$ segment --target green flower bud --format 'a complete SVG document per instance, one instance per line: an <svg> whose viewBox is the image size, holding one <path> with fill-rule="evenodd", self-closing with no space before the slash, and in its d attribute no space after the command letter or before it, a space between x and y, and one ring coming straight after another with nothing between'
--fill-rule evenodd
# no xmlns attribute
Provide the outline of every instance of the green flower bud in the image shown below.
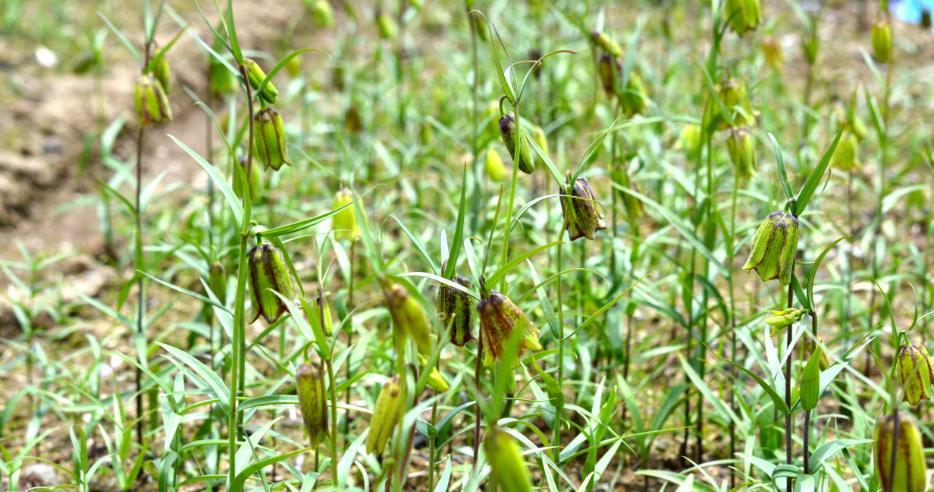
<svg viewBox="0 0 934 492"><path fill-rule="evenodd" d="M172 120L172 115L171 108L166 94L159 81L151 75L141 75L138 80L135 89L135 107L139 123L142 125L151 124L159 124Z"/></svg>
<svg viewBox="0 0 934 492"><path fill-rule="evenodd" d="M170 94L171 72L171 68L167 60L164 55L158 55L151 60L148 73L152 74L160 83L166 94Z"/></svg>
<svg viewBox="0 0 934 492"><path fill-rule="evenodd" d="M284 126L282 118L278 111L270 107L259 110L254 117L254 155L267 167L277 171L284 165L290 165L288 156Z"/></svg>
<svg viewBox="0 0 934 492"><path fill-rule="evenodd" d="M928 400L930 396L930 387L934 379L934 365L925 347L920 344L905 344L900 348L897 358L898 375L903 391L904 400L914 407L922 400Z"/></svg>
<svg viewBox="0 0 934 492"><path fill-rule="evenodd" d="M323 333L327 336L333 335L333 323L330 305L322 296L318 296L313 302L303 302L302 305L307 320L316 328L320 328Z"/></svg>
<svg viewBox="0 0 934 492"><path fill-rule="evenodd" d="M470 295L447 285L442 284L439 288L436 304L439 319L446 330L450 324L451 342L456 345L462 347L472 340L472 299ZM462 276L456 276L452 281L467 288L471 288L470 280Z"/></svg>
<svg viewBox="0 0 934 492"><path fill-rule="evenodd" d="M484 163L484 168L485 172L493 181L500 182L507 180L509 176L502 159L498 152L494 148L490 147L486 151Z"/></svg>
<svg viewBox="0 0 934 492"><path fill-rule="evenodd" d="M398 34L398 29L394 19L388 14L383 11L378 11L376 20L380 37L385 40L395 40Z"/></svg>
<svg viewBox="0 0 934 492"><path fill-rule="evenodd" d="M731 29L741 37L748 32L756 29L761 20L761 8L759 0L727 0L725 5L724 14Z"/></svg>
<svg viewBox="0 0 934 492"><path fill-rule="evenodd" d="M534 125L532 131L532 137L535 141L544 154L547 155L549 151L547 137L543 129L539 125Z"/></svg>
<svg viewBox="0 0 934 492"><path fill-rule="evenodd" d="M400 421L403 415L406 401L405 387L400 384L399 376L395 376L384 384L379 395L370 421L369 430L366 441L366 451L371 454L382 454L396 426Z"/></svg>
<svg viewBox="0 0 934 492"><path fill-rule="evenodd" d="M212 292L223 302L226 295L226 284L227 278L225 269L222 263L215 261L210 265L208 275L208 285Z"/></svg>
<svg viewBox="0 0 934 492"><path fill-rule="evenodd" d="M923 445L920 433L910 415L897 411L894 415L888 415L879 419L875 427L873 449L873 461L884 492L924 492L926 488L926 464Z"/></svg>
<svg viewBox="0 0 934 492"><path fill-rule="evenodd" d="M249 188L252 199L254 202L258 200L262 193L263 187L263 176L259 165L252 165L250 171L249 184ZM247 163L245 157L241 157L238 163L244 174L235 176L233 189L235 193L238 197L243 198L243 192L241 180L241 176L246 176L246 165Z"/></svg>
<svg viewBox="0 0 934 492"><path fill-rule="evenodd" d="M236 91L237 87L237 80L235 76L226 66L215 59L212 54L209 64L209 83L210 89L213 94L218 96L232 93ZM220 49L216 44L214 49Z"/></svg>
<svg viewBox="0 0 934 492"><path fill-rule="evenodd" d="M246 69L248 80L253 90L258 90L263 81L267 76L260 66L254 61L250 59L244 59L243 63ZM278 91L271 79L265 86L262 91L258 94L259 98L269 104L274 104L278 97Z"/></svg>
<svg viewBox="0 0 934 492"><path fill-rule="evenodd" d="M433 390L440 393L446 392L449 388L449 385L446 379L438 369L436 366L431 368L427 385ZM427 358L421 355L418 356L420 365L424 368L427 362Z"/></svg>
<svg viewBox="0 0 934 492"><path fill-rule="evenodd" d="M332 229L337 239L341 239L354 240L360 236L360 230L356 220L355 207L350 205L353 201L353 197L350 191L346 189L342 189L336 195L332 205L332 209L337 209L346 205L348 206L336 214L332 217Z"/></svg>
<svg viewBox="0 0 934 492"><path fill-rule="evenodd" d="M701 140L702 134L700 125L696 124L687 124L682 129L677 144L678 148L682 149L691 154L692 154L698 151L701 145Z"/></svg>
<svg viewBox="0 0 934 492"><path fill-rule="evenodd" d="M313 446L320 442L321 438L327 434L328 426L328 398L326 393L323 372L318 364L301 364L296 371L296 389L299 407L310 440Z"/></svg>
<svg viewBox="0 0 934 492"><path fill-rule="evenodd" d="M491 427L484 439L484 450L491 469L490 478L505 492L531 492L532 484L528 468L514 439L506 433L495 427Z"/></svg>
<svg viewBox="0 0 934 492"><path fill-rule="evenodd" d="M563 191L560 201L566 227L571 241L584 237L593 241L597 231L606 229L606 225L593 192L586 179L579 176L573 184L568 184Z"/></svg>
<svg viewBox="0 0 934 492"><path fill-rule="evenodd" d="M777 72L782 73L784 62L784 56L780 42L775 37L767 36L762 41L761 46L763 57L767 65Z"/></svg>
<svg viewBox="0 0 934 492"><path fill-rule="evenodd" d="M499 118L499 127L502 140L514 162L522 172L529 174L533 173L535 167L535 163L530 145L527 140L527 136L521 127L517 126L513 113L508 113ZM518 153L516 147L518 141Z"/></svg>
<svg viewBox="0 0 934 492"><path fill-rule="evenodd" d="M492 359L497 360L501 358L503 354L504 344L508 342L513 330L520 330L524 334L520 349L520 353L525 349L540 350L541 346L538 340L538 329L533 325L524 312L507 297L495 291L491 291L488 296L479 302L477 309L484 335L484 345Z"/></svg>
<svg viewBox="0 0 934 492"><path fill-rule="evenodd" d="M792 270L797 249L798 231L798 220L793 215L780 212L773 212L761 224L756 232L750 256L742 268L746 271L755 270L762 281L767 281L778 278L783 286L790 284Z"/></svg>
<svg viewBox="0 0 934 492"><path fill-rule="evenodd" d="M620 97L621 106L625 113L629 115L639 114L644 112L648 104L648 95L643 80L637 71L631 71L624 90Z"/></svg>
<svg viewBox="0 0 934 492"><path fill-rule="evenodd" d="M747 92L745 83L741 80L727 76L718 86L718 94L724 105L728 110L736 106L744 106L747 101Z"/></svg>
<svg viewBox="0 0 934 492"><path fill-rule="evenodd" d="M392 318L397 336L409 336L416 345L419 354L426 356L431 355L432 345L432 340L428 318L420 303L408 293L405 287L399 284L392 284L385 287L384 294L386 304Z"/></svg>
<svg viewBox="0 0 934 492"><path fill-rule="evenodd" d="M781 310L770 310L770 316L768 316L763 320L766 324L772 327L772 333L773 335L779 330L786 328L799 321L806 311L798 308L789 308Z"/></svg>
<svg viewBox="0 0 934 492"><path fill-rule="evenodd" d="M311 11L312 17L316 25L319 27L325 28L332 27L334 23L334 15L333 10L330 4L327 0L306 0L306 3Z"/></svg>
<svg viewBox="0 0 934 492"><path fill-rule="evenodd" d="M619 44L603 32L597 31L593 31L591 35L594 43L604 51L613 57L620 58L623 56L623 51Z"/></svg>
<svg viewBox="0 0 934 492"><path fill-rule="evenodd" d="M276 321L287 309L284 303L272 291L278 292L287 299L292 299L294 295L294 287L282 252L269 242L264 240L252 248L248 253L248 260L251 298L255 311L251 323L261 316L270 324Z"/></svg>
<svg viewBox="0 0 934 492"><path fill-rule="evenodd" d="M893 43L891 25L885 20L881 20L872 27L871 34L871 40L874 57L878 63L888 63L891 59L893 48Z"/></svg>
<svg viewBox="0 0 934 492"><path fill-rule="evenodd" d="M737 179L741 181L749 180L755 173L757 160L754 140L745 127L739 127L730 129L727 141L727 148L729 156L733 164Z"/></svg>
<svg viewBox="0 0 934 492"><path fill-rule="evenodd" d="M858 137L852 132L848 130L843 134L833 155L831 161L832 166L843 171L849 171L853 169L860 169L860 165L858 155Z"/></svg>

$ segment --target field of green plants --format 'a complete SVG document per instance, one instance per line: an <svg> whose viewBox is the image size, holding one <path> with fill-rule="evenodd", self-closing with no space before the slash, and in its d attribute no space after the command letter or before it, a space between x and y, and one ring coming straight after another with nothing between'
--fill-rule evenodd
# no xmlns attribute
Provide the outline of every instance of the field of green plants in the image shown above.
<svg viewBox="0 0 934 492"><path fill-rule="evenodd" d="M200 0L5 0L0 9L0 174L0 490L165 491L457 490L469 491L593 490L923 492L931 481L925 462L934 454L933 364L926 348L934 305L934 230L934 33L924 0L443 0Z"/></svg>

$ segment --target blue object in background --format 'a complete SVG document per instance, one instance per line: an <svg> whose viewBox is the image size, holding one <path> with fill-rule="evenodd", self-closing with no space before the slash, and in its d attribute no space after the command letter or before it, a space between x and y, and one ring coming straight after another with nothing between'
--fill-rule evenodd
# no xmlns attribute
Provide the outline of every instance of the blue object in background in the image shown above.
<svg viewBox="0 0 934 492"><path fill-rule="evenodd" d="M892 0L890 4L891 11L897 18L903 21L917 24L920 23L922 13L925 9L934 16L934 0Z"/></svg>

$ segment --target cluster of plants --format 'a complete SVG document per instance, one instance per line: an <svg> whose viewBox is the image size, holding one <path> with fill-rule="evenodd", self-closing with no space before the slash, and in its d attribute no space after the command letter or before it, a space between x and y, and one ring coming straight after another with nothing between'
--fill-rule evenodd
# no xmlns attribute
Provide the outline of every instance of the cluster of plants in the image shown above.
<svg viewBox="0 0 934 492"><path fill-rule="evenodd" d="M930 102L913 98L912 86L926 87L899 43L887 1L879 2L871 29L851 35L859 54L840 63L851 79L830 80L824 70L842 48L821 37L824 18L857 13L845 5L749 0L634 2L631 11L612 2L379 2L367 6L307 0L273 52L241 44L250 20L238 17L236 1L199 4L191 16L146 0L140 40L106 16L87 68L102 76L109 38L137 63L131 122L120 117L95 135L100 178L95 199L113 268L127 273L114 290L65 311L42 276L62 258L30 255L1 265L15 292L12 305L22 336L2 344L16 356L0 361L3 371L25 374L28 381L7 395L0 412L0 475L14 491L29 462L51 463L68 489L251 490L625 490L927 490L926 451L932 439L922 401L929 397L934 369L924 344L933 288L928 282L933 155L925 121ZM166 176L149 148L156 137L182 149L207 185L178 187L184 199L159 194ZM196 45L204 62L202 93L183 85L171 67L182 40ZM206 143L173 131L173 113L192 105L209 129ZM123 134L135 152L119 157L113 144ZM50 315L55 329L37 328L36 320ZM309 33L330 44L306 46Z"/></svg>

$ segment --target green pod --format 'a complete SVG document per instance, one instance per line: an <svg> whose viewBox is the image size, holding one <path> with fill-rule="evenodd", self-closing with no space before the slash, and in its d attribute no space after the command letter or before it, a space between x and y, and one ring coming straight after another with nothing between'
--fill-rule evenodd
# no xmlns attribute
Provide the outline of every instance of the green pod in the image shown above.
<svg viewBox="0 0 934 492"><path fill-rule="evenodd" d="M219 261L215 261L210 265L208 275L208 285L215 296L223 302L226 295L226 283L227 279L225 267Z"/></svg>
<svg viewBox="0 0 934 492"><path fill-rule="evenodd" d="M871 34L871 42L873 50L873 55L877 62L882 63L888 63L891 59L893 47L892 31L889 23L885 20L881 20L872 27Z"/></svg>
<svg viewBox="0 0 934 492"><path fill-rule="evenodd" d="M284 126L282 118L278 111L270 107L259 110L254 117L254 155L268 168L278 170L284 165L290 165L288 156Z"/></svg>
<svg viewBox="0 0 934 492"><path fill-rule="evenodd" d="M538 340L539 332L523 311L508 298L496 291L491 291L478 305L477 309L484 338L484 346L493 360L498 360L502 357L504 348L514 329L522 330L523 338L520 348L520 353L525 349L538 350L542 348Z"/></svg>
<svg viewBox="0 0 934 492"><path fill-rule="evenodd" d="M925 347L920 344L905 344L900 349L897 356L897 367L899 380L901 384L904 400L914 407L922 400L930 400L930 387L934 379L934 366Z"/></svg>
<svg viewBox="0 0 934 492"><path fill-rule="evenodd" d="M294 295L294 287L282 252L269 242L265 240L248 251L248 262L250 278L251 298L254 308L254 314L251 323L261 316L270 324L275 322L287 309L283 301L272 292L277 292L287 299L292 299Z"/></svg>
<svg viewBox="0 0 934 492"><path fill-rule="evenodd" d="M739 181L743 182L755 175L757 163L757 158L754 140L746 127L738 127L729 129L729 134L727 138L727 150L735 171L736 177Z"/></svg>
<svg viewBox="0 0 934 492"><path fill-rule="evenodd" d="M334 210L347 206L332 217L332 229L337 239L354 240L360 236L360 229L357 223L353 202L353 197L350 191L346 189L342 189L336 194L331 208Z"/></svg>
<svg viewBox="0 0 934 492"><path fill-rule="evenodd" d="M598 76L605 92L608 97L613 97L617 95L617 82L621 69L619 61L608 53L603 53L598 60Z"/></svg>
<svg viewBox="0 0 934 492"><path fill-rule="evenodd" d="M263 81L267 76L263 70L254 60L244 58L243 62L246 69L248 80L253 90L258 90ZM273 104L277 101L278 95L278 91L271 79L258 94L259 98L269 104Z"/></svg>
<svg viewBox="0 0 934 492"><path fill-rule="evenodd" d="M594 194L586 179L579 177L571 184L566 185L560 200L565 226L571 241L584 237L593 241L597 231L606 229L606 224Z"/></svg>
<svg viewBox="0 0 934 492"><path fill-rule="evenodd" d="M622 58L623 54L623 50L617 42L601 31L592 31L591 36L594 43L601 49L608 54L617 59Z"/></svg>
<svg viewBox="0 0 934 492"><path fill-rule="evenodd" d="M306 0L315 24L319 27L324 28L332 27L334 24L334 16L333 9L327 0Z"/></svg>
<svg viewBox="0 0 934 492"><path fill-rule="evenodd" d="M913 419L909 414L896 411L896 413L879 418L875 428L873 447L873 461L883 492L922 492L926 491L926 464L921 435Z"/></svg>
<svg viewBox="0 0 934 492"><path fill-rule="evenodd" d="M500 489L506 492L530 492L532 488L530 473L518 447L514 439L503 431L496 427L492 427L488 431L484 441L484 450L491 469L490 477Z"/></svg>
<svg viewBox="0 0 934 492"><path fill-rule="evenodd" d="M499 122L500 133L502 140L514 162L523 173L530 174L534 173L535 163L530 145L528 141L528 137L522 128L517 125L513 113L508 113L500 117Z"/></svg>
<svg viewBox="0 0 934 492"><path fill-rule="evenodd" d="M378 30L380 38L388 41L395 40L398 35L398 28L394 19L388 14L383 11L379 11L377 14L376 19Z"/></svg>
<svg viewBox="0 0 934 492"><path fill-rule="evenodd" d="M172 115L171 108L166 94L160 82L150 74L140 76L135 87L134 96L135 108L140 125L153 124L159 124L172 120Z"/></svg>
<svg viewBox="0 0 934 492"><path fill-rule="evenodd" d="M299 407L308 436L313 446L318 444L328 431L328 397L326 392L323 372L318 364L301 364L296 371L296 389Z"/></svg>
<svg viewBox="0 0 934 492"><path fill-rule="evenodd" d="M301 303L306 318L315 328L319 328L324 335L330 337L333 333L333 322L330 305L326 300L319 296L311 302L305 302Z"/></svg>
<svg viewBox="0 0 934 492"><path fill-rule="evenodd" d="M648 94L643 79L637 71L630 72L623 92L620 95L621 106L624 112L630 116L643 113L648 105Z"/></svg>
<svg viewBox="0 0 934 492"><path fill-rule="evenodd" d="M403 337L408 336L414 341L419 354L427 357L431 352L433 343L428 318L420 303L408 293L404 286L397 284L390 284L385 291L385 297L387 306L393 321L396 336Z"/></svg>
<svg viewBox="0 0 934 492"><path fill-rule="evenodd" d="M761 6L759 0L727 0L725 5L724 14L731 29L740 36L756 29L761 21Z"/></svg>
<svg viewBox="0 0 934 492"><path fill-rule="evenodd" d="M400 384L399 376L395 376L384 384L380 392L370 421L369 430L365 444L367 452L371 454L382 454L395 428L401 420L404 413L406 396L404 385Z"/></svg>
<svg viewBox="0 0 934 492"><path fill-rule="evenodd" d="M472 340L472 308L472 299L470 295L462 291L446 285L440 285L436 303L439 318L445 329L450 329L451 344L462 347ZM462 276L456 276L452 281L466 288L471 288L470 280Z"/></svg>
<svg viewBox="0 0 934 492"><path fill-rule="evenodd" d="M489 178L496 182L502 182L507 180L509 176L501 156L494 148L490 147L486 152L484 162L484 171Z"/></svg>
<svg viewBox="0 0 934 492"><path fill-rule="evenodd" d="M742 268L746 271L755 270L762 281L768 281L774 279L779 279L781 285L789 285L795 256L797 250L798 232L798 220L793 215L780 212L773 212L760 224L755 236L750 256Z"/></svg>
<svg viewBox="0 0 934 492"><path fill-rule="evenodd" d="M160 83L166 94L170 94L171 72L171 68L168 61L162 54L158 55L150 62L149 71Z"/></svg>
<svg viewBox="0 0 934 492"><path fill-rule="evenodd" d="M843 171L848 171L860 168L859 159L859 144L857 136L852 132L847 129L843 134L833 155L831 161L832 166Z"/></svg>

